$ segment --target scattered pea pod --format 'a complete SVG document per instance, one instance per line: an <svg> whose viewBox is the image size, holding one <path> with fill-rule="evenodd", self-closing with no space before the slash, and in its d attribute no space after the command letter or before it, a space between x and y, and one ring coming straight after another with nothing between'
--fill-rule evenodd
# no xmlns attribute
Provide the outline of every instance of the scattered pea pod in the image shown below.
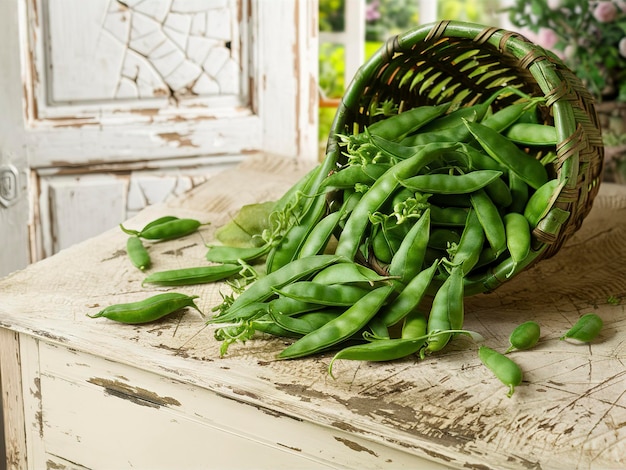
<svg viewBox="0 0 626 470"><path fill-rule="evenodd" d="M152 284L164 286L179 286L210 283L226 279L240 272L243 267L239 264L221 264L214 265L184 268L156 272L152 273L145 278L143 284Z"/></svg>
<svg viewBox="0 0 626 470"><path fill-rule="evenodd" d="M539 324L533 321L527 321L517 326L511 333L509 337L509 342L510 344L508 348L505 352L505 354L514 350L526 350L535 346L539 340L541 332Z"/></svg>
<svg viewBox="0 0 626 470"><path fill-rule="evenodd" d="M135 302L111 305L93 315L87 315L91 318L97 318L102 317L119 322L129 324L140 324L155 321L175 312L187 307L191 307L202 313L196 305L194 301L199 296L191 296L179 293L164 293L157 294L143 300Z"/></svg>
<svg viewBox="0 0 626 470"><path fill-rule="evenodd" d="M188 235L197 231L202 224L200 221L188 218L177 218L165 217L153 222L149 224L140 231L132 230L126 228L120 223L120 227L125 233L149 240L169 240L182 237Z"/></svg>
<svg viewBox="0 0 626 470"><path fill-rule="evenodd" d="M582 342L590 342L598 336L603 327L603 321L596 313L587 313L579 318L575 324L563 335L559 338L562 340L571 339Z"/></svg>
<svg viewBox="0 0 626 470"><path fill-rule="evenodd" d="M126 245L127 253L132 264L139 269L143 271L150 267L151 263L150 255L147 250L140 238L136 236L129 236Z"/></svg>
<svg viewBox="0 0 626 470"><path fill-rule="evenodd" d="M510 398L513 394L516 386L520 385L522 383L523 375L522 371L518 364L516 363L508 357L486 346L480 346L479 349L478 354L481 361L501 382L509 387L507 395Z"/></svg>

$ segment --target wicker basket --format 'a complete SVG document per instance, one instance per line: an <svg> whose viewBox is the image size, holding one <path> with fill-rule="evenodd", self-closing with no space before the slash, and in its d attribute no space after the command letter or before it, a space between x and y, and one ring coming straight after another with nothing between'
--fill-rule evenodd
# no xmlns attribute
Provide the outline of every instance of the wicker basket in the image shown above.
<svg viewBox="0 0 626 470"><path fill-rule="evenodd" d="M513 86L532 96L542 96L547 99L541 109L544 122L556 126L558 139L556 162L549 168L550 175L563 183L562 189L553 196L551 210L533 231L533 252L518 272L540 260L554 255L568 238L579 228L590 210L600 185L604 155L601 131L592 97L577 77L557 57L518 34L492 27L453 21L443 21L422 26L391 38L361 67L348 87L337 110L326 149L327 158L342 162L341 149L337 135L359 132L380 117L372 117L368 112L387 99L393 99L401 111L420 106L460 100L463 105L471 105L490 95L498 87ZM479 275L466 279L466 295L493 290L507 280L511 259L490 267ZM493 103L496 110L512 103L517 97L511 96ZM570 213L565 220L559 215Z"/></svg>

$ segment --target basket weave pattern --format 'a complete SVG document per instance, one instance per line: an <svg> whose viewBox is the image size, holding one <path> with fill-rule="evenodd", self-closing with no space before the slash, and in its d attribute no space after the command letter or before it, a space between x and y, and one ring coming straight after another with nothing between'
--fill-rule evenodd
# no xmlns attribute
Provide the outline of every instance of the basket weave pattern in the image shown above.
<svg viewBox="0 0 626 470"><path fill-rule="evenodd" d="M533 233L535 248L543 248L534 261L554 255L571 235L578 230L589 211L598 191L603 168L604 154L601 131L592 96L576 76L557 57L518 34L496 28L459 22L443 21L420 27L389 39L358 71L343 97L335 117L327 147L327 153L342 161L337 134L358 133L381 117L372 113L384 100L393 100L401 112L416 107L454 101L469 106L481 101L503 86L515 87L529 95L546 97L539 109L543 123L556 126L558 136L557 159L548 168L549 175L565 184L555 196L551 205L571 214L556 230L544 231L540 223ZM509 94L493 102L494 111L512 104L517 97Z"/></svg>

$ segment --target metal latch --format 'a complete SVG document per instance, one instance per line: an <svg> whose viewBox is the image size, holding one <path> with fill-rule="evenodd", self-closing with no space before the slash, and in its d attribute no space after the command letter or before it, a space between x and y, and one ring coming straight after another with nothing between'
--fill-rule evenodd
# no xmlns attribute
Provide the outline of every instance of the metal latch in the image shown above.
<svg viewBox="0 0 626 470"><path fill-rule="evenodd" d="M17 201L18 195L18 170L12 165L7 164L3 165L0 165L0 202L3 206L8 207L12 204Z"/></svg>

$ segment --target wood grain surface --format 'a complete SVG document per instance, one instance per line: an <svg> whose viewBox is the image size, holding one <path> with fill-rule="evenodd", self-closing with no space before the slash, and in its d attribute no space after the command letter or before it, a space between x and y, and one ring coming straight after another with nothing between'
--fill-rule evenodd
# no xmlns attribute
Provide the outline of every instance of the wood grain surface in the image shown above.
<svg viewBox="0 0 626 470"><path fill-rule="evenodd" d="M144 275L130 264L124 250L126 236L116 228L0 280L0 326L198 385L234 399L341 430L456 468L497 469L617 469L626 467L626 242L626 187L605 184L583 226L554 257L542 261L489 294L482 294L466 299L466 327L483 335L487 345L502 351L508 346L508 335L517 324L527 320L537 320L543 332L536 348L509 354L524 370L524 382L509 399L505 388L477 358L477 344L464 337L455 338L446 349L423 360L410 358L390 363L360 363L339 360L334 366L335 381L327 375L328 354L305 360L277 361L274 357L290 340L261 336L230 348L227 357L219 358L219 344L198 313L191 310L153 324L129 326L86 317L109 304L137 300L167 289L140 285ZM190 237L149 245L155 270L203 265L207 242L213 241L213 233L244 204L278 198L308 168L304 163L266 158L249 161L202 185L171 203L150 207L124 225L135 228L163 214L188 216L212 222ZM558 339L582 314L595 311L606 323L600 337L590 344L575 344ZM199 295L198 305L207 315L229 289L223 283L176 288L183 292Z"/></svg>

